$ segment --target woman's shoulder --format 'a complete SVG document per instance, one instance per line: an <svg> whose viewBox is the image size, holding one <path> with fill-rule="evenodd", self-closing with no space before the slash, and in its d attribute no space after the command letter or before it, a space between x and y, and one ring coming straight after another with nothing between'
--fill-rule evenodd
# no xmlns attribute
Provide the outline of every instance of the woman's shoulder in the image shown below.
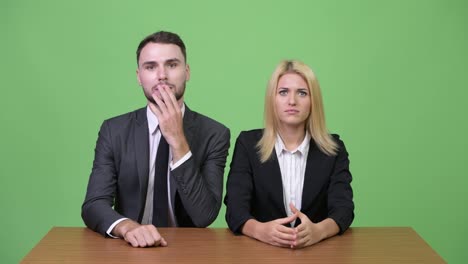
<svg viewBox="0 0 468 264"><path fill-rule="evenodd" d="M253 130L249 130L241 131L238 137L237 138L237 143L243 145L248 148L253 147L255 147L260 140L263 134L263 129L251 129Z"/></svg>
<svg viewBox="0 0 468 264"><path fill-rule="evenodd" d="M332 133L331 135L330 133L331 139L332 139L336 142L339 143L337 142L341 141L339 134L336 134Z"/></svg>
<svg viewBox="0 0 468 264"><path fill-rule="evenodd" d="M345 143L344 143L342 138L341 138L339 134L330 134L330 135L332 139L337 145L339 151L343 151L344 150L346 151Z"/></svg>
<svg viewBox="0 0 468 264"><path fill-rule="evenodd" d="M339 134L332 133L331 135L330 133L331 138L337 143L340 144L344 144L343 139Z"/></svg>

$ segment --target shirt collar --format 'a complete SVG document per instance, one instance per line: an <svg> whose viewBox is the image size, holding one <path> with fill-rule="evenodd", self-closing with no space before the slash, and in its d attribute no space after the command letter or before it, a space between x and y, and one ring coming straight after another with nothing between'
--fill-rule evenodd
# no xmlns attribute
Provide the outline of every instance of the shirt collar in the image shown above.
<svg viewBox="0 0 468 264"><path fill-rule="evenodd" d="M147 107L147 114L148 126L150 135L151 135L155 134L157 129L159 125L159 122L156 116L151 110L148 104ZM181 110L182 114L182 116L184 116L185 110L185 104L182 104Z"/></svg>
<svg viewBox="0 0 468 264"><path fill-rule="evenodd" d="M284 143L279 134L277 134L277 136L275 146L276 153L279 157L283 152L289 152L293 154L297 152L301 153L303 155L307 153L309 149L310 136L307 130L304 138L302 142L295 150L291 151L287 150L285 147Z"/></svg>

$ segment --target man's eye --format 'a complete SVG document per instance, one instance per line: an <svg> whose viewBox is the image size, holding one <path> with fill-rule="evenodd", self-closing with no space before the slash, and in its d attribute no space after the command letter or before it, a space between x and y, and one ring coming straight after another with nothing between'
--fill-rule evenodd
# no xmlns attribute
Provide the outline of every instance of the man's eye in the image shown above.
<svg viewBox="0 0 468 264"><path fill-rule="evenodd" d="M152 65L148 65L144 67L146 68L144 69L149 70L153 70L155 67Z"/></svg>
<svg viewBox="0 0 468 264"><path fill-rule="evenodd" d="M169 66L169 68L174 68L178 65L175 63L170 63Z"/></svg>

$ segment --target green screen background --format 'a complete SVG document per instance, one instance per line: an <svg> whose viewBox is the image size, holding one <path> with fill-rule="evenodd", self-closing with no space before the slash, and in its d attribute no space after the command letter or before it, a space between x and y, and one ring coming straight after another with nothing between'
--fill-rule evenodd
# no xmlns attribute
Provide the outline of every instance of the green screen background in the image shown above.
<svg viewBox="0 0 468 264"><path fill-rule="evenodd" d="M150 33L163 29L179 33L186 43L192 78L187 86L186 101L191 108L219 120L231 129L233 144L240 131L262 126L264 88L273 69L282 58L297 58L309 64L317 74L322 88L329 130L340 134L347 146L350 156L356 207L354 226L411 226L449 263L462 263L468 259L467 198L467 120L468 1L189 1L73 1L40 1L2 0L0 4L1 55L0 140L0 228L0 263L19 262L52 226L84 226L79 214L92 164L98 129L104 119L144 106L145 100L135 76L135 50L140 40ZM213 227L226 227L223 207Z"/></svg>

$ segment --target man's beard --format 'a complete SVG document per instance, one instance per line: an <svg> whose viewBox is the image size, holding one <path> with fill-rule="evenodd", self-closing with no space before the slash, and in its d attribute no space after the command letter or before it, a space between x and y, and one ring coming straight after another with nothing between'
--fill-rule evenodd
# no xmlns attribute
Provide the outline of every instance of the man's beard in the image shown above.
<svg viewBox="0 0 468 264"><path fill-rule="evenodd" d="M171 90L174 90L174 95L177 101L178 101L183 97L185 90L186 82L184 82L181 87L180 91L177 90L174 85L169 85L171 88ZM149 102L154 103L152 104L158 105L152 96L152 94L147 94L146 90L143 88L145 96ZM163 98L159 98L163 101L164 102Z"/></svg>

